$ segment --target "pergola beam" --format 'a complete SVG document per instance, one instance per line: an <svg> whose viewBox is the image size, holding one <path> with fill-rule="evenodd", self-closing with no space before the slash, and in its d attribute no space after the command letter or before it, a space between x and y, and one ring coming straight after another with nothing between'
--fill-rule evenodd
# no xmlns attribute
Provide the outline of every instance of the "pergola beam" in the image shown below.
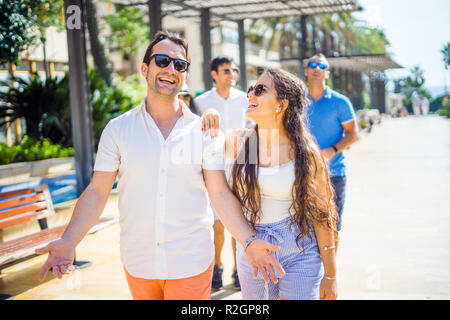
<svg viewBox="0 0 450 320"><path fill-rule="evenodd" d="M201 32L203 55L203 79L205 87L204 89L207 90L211 89L213 85L210 72L211 50L211 46L210 23L210 11L207 7L201 10Z"/></svg>
<svg viewBox="0 0 450 320"><path fill-rule="evenodd" d="M239 20L238 23L239 46L240 66L240 84L241 90L246 91L247 91L247 69L246 58L245 37L244 20Z"/></svg>
<svg viewBox="0 0 450 320"><path fill-rule="evenodd" d="M150 41L153 41L152 40L157 32L157 31L161 30L162 22L162 17L161 4L162 0L149 0L148 3L149 16L150 34Z"/></svg>

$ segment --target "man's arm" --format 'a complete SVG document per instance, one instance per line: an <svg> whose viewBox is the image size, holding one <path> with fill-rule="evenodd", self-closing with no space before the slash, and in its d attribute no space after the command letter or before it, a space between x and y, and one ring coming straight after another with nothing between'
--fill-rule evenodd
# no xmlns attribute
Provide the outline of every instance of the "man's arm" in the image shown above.
<svg viewBox="0 0 450 320"><path fill-rule="evenodd" d="M321 150L322 154L328 162L333 156L347 148L352 144L358 139L358 128L355 120L351 120L341 124L344 130L345 134L334 146L336 147L337 151L332 147L326 148Z"/></svg>
<svg viewBox="0 0 450 320"><path fill-rule="evenodd" d="M225 174L223 170L203 170L204 179L209 196L215 210L224 226L228 229L234 238L242 245L250 236L255 234L243 214L241 206L239 202L230 189L227 182ZM275 267L282 275L286 274L277 260L272 256L271 251L276 251L280 248L262 240L258 239L251 242L246 251L247 258L252 266L254 278L256 277L259 269L266 282L270 282L266 272L267 271L275 284L277 281L273 267Z"/></svg>
<svg viewBox="0 0 450 320"><path fill-rule="evenodd" d="M61 278L62 274L70 272L74 257L75 248L96 222L103 211L107 200L116 178L117 172L95 171L90 183L81 195L76 204L70 221L64 233L59 240L54 241L43 247L35 250L37 254L42 254L49 253L47 260L42 268L39 278L42 282L51 267L55 276Z"/></svg>

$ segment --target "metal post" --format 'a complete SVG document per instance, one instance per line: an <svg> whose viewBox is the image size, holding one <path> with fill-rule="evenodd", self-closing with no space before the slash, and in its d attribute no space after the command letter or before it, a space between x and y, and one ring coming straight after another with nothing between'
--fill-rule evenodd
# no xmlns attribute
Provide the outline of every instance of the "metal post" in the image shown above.
<svg viewBox="0 0 450 320"><path fill-rule="evenodd" d="M201 31L203 54L203 72L204 90L208 90L212 88L213 84L210 72L211 50L210 24L210 13L209 8L201 8Z"/></svg>
<svg viewBox="0 0 450 320"><path fill-rule="evenodd" d="M240 84L241 90L245 91L246 93L247 89L247 77L246 56L245 37L244 20L239 20L238 23L239 44L240 66Z"/></svg>
<svg viewBox="0 0 450 320"><path fill-rule="evenodd" d="M64 3L68 46L69 66L69 82L73 144L75 153L75 163L77 183L77 194L79 197L89 183L93 172L94 156L93 129L92 111L89 96L89 83L86 58L85 29L85 1L81 0L65 0Z"/></svg>
<svg viewBox="0 0 450 320"><path fill-rule="evenodd" d="M65 20L68 45L69 67L69 84L71 113L72 135L75 157L75 163L77 186L77 197L79 197L89 183L93 172L94 158L93 126L92 111L89 95L89 81L86 58L86 46L85 37L86 13L85 0L64 0ZM88 267L93 263L89 261L78 261L75 253L73 265L79 269Z"/></svg>
<svg viewBox="0 0 450 320"><path fill-rule="evenodd" d="M148 3L149 18L150 34L150 41L152 40L157 32L157 31L161 30L162 26L161 4L161 0L149 0Z"/></svg>
<svg viewBox="0 0 450 320"><path fill-rule="evenodd" d="M300 46L300 50L299 73L299 77L303 79L304 77L304 67L303 63L305 58L307 58L306 51L307 38L306 21L307 17L306 15L302 15L299 22L300 26L301 37Z"/></svg>
<svg viewBox="0 0 450 320"><path fill-rule="evenodd" d="M312 25L312 46L313 54L314 56L317 52L317 28L315 20Z"/></svg>

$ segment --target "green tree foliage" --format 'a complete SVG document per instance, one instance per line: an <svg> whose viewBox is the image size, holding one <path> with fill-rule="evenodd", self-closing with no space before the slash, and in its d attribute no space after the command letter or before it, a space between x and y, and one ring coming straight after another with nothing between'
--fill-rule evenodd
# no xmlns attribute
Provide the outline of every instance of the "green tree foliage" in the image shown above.
<svg viewBox="0 0 450 320"><path fill-rule="evenodd" d="M105 49L102 42L100 41L99 32L99 25L97 20L96 7L93 0L87 0L86 5L87 9L86 10L87 27L89 34L89 39L91 47L91 51L95 65L97 69L99 74L109 86L112 84L112 79L113 69L107 58L105 54Z"/></svg>
<svg viewBox="0 0 450 320"><path fill-rule="evenodd" d="M450 66L450 42L447 42L443 47L443 48L441 51L445 68L447 70Z"/></svg>
<svg viewBox="0 0 450 320"><path fill-rule="evenodd" d="M325 14L308 17L307 23L311 30L313 25L316 30L316 43L320 50L326 54L337 49L341 55L352 54L386 54L390 44L384 32L381 28L375 28L369 27L365 21L358 21L350 12ZM253 20L248 33L250 41L269 50L275 50L279 51L282 57L286 58L300 55L299 50L299 41L297 33L299 29L299 21L298 17L284 17L280 18L271 18L257 19ZM313 40L310 34L308 41L308 51L307 56L313 54ZM333 47L332 46L332 37L334 42ZM320 38L317 34L322 33Z"/></svg>
<svg viewBox="0 0 450 320"><path fill-rule="evenodd" d="M44 80L36 73L31 79L23 79L18 77L14 77L15 85L8 81L1 81L0 86L6 87L6 91L0 92L0 99L1 103L0 108L0 127L6 124L4 116L9 115L11 121L20 118L25 118L26 132L29 137L39 140L46 138L51 139L54 143L58 143L67 146L71 145L70 116L70 112L68 84L68 75L61 78L55 77L49 77Z"/></svg>
<svg viewBox="0 0 450 320"><path fill-rule="evenodd" d="M390 44L383 30L379 28L373 28L362 25L356 26L353 30L352 38L351 54L387 54L387 48Z"/></svg>
<svg viewBox="0 0 450 320"><path fill-rule="evenodd" d="M74 155L74 151L72 147L64 147L58 144L52 143L49 139L39 140L25 136L23 139L22 144L9 147L4 143L0 143L0 165L9 164L9 163L42 160L53 158L70 157Z"/></svg>
<svg viewBox="0 0 450 320"><path fill-rule="evenodd" d="M36 12L44 2L44 0L18 0L12 1L0 0L0 64L4 64L9 62L18 63L19 59L19 53L35 43L37 37L33 32L33 28L37 22Z"/></svg>
<svg viewBox="0 0 450 320"><path fill-rule="evenodd" d="M450 118L450 101L449 96L444 96L442 100L442 106L441 108L437 110L437 113L442 116L446 116L444 117Z"/></svg>
<svg viewBox="0 0 450 320"><path fill-rule="evenodd" d="M7 88L0 93L0 128L6 124L5 115L9 115L11 121L24 117L26 126L26 133L30 138L38 140L50 139L50 141L67 147L72 146L71 117L70 107L68 73L63 77L51 77L44 79L36 74L32 79L13 78L17 85L12 85L10 81L1 81L0 85ZM95 146L97 146L103 129L111 119L129 110L139 103L133 91L128 92L129 81L119 82L118 88L108 86L97 70L91 69L89 73L91 106L93 114L94 138Z"/></svg>
<svg viewBox="0 0 450 320"><path fill-rule="evenodd" d="M116 46L119 51L124 55L129 55L135 53L140 45L143 43L148 42L148 24L145 19L146 15L145 12L136 8L125 6L117 6L118 11L114 14L107 16L105 20L109 26L111 33L109 40L111 48L112 47Z"/></svg>
<svg viewBox="0 0 450 320"><path fill-rule="evenodd" d="M135 100L131 95L119 88L112 87L108 86L104 80L99 75L97 70L92 69L89 71L91 100L91 104L93 109L94 133L94 139L95 147L97 147L102 132L107 123L112 119L136 106Z"/></svg>
<svg viewBox="0 0 450 320"><path fill-rule="evenodd" d="M410 69L410 75L405 78L400 80L402 84L405 97L403 100L403 104L407 109L409 113L413 113L412 106L412 97L414 90L421 96L425 96L432 102L432 97L429 91L425 87L425 83L424 70L418 65Z"/></svg>

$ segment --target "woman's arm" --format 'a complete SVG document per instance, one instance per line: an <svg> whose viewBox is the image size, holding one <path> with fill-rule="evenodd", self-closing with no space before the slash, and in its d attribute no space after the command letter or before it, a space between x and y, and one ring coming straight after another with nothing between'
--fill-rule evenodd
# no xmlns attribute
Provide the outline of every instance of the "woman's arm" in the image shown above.
<svg viewBox="0 0 450 320"><path fill-rule="evenodd" d="M336 255L338 244L338 233L334 225L332 229L326 221L315 221L313 225L317 241L324 267L324 276L321 283L320 290L320 298L324 300L335 300L337 297L337 284L336 280L337 274ZM326 166L319 160L317 161L316 188L317 194L323 200L324 206L323 210L331 215L336 215L336 209L333 201L329 201L332 195L330 182L327 178Z"/></svg>

